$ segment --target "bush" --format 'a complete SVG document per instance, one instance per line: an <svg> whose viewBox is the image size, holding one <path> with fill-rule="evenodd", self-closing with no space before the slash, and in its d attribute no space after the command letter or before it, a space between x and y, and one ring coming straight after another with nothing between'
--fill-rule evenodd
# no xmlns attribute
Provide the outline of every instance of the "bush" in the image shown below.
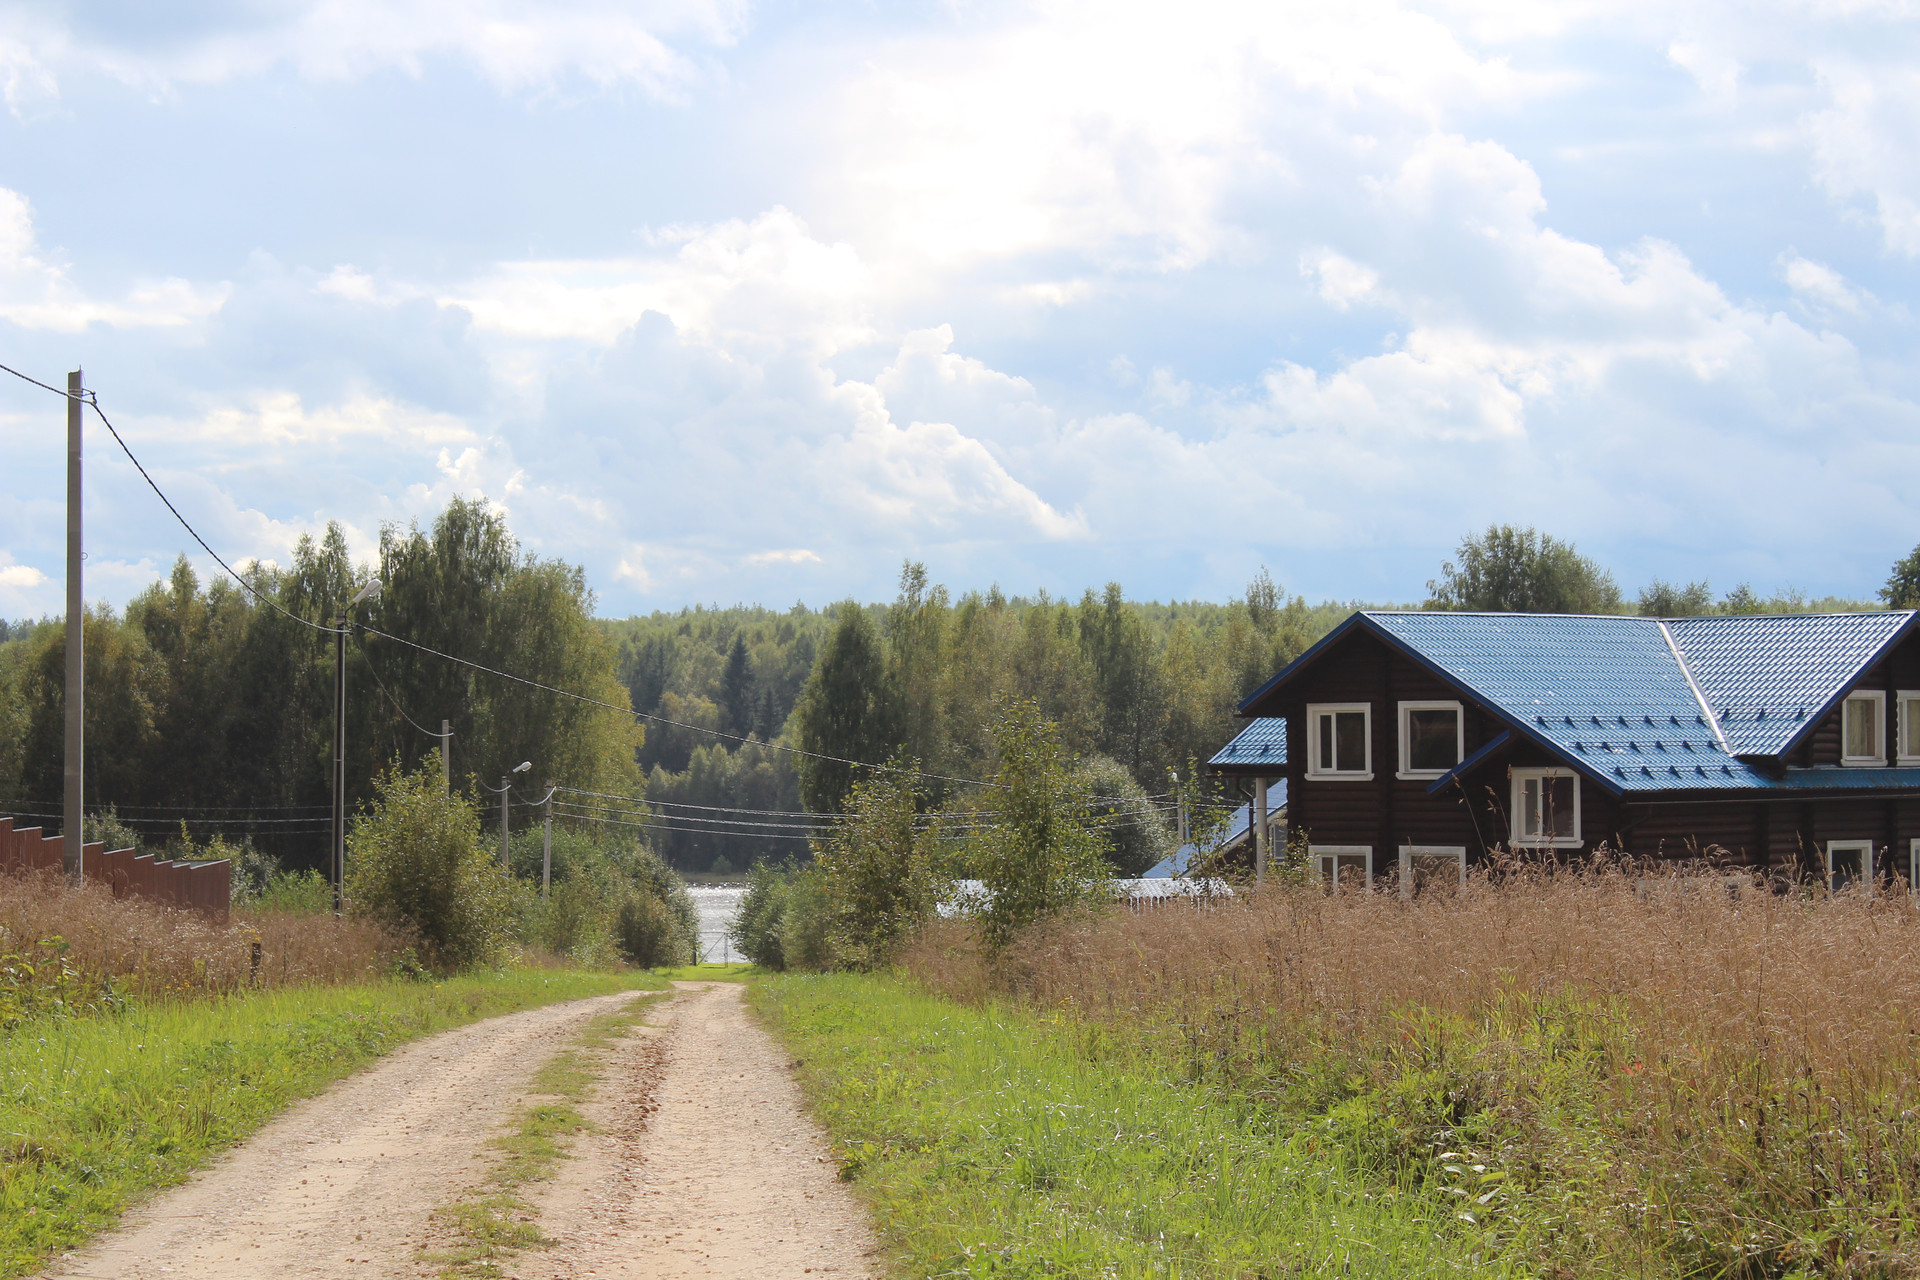
<svg viewBox="0 0 1920 1280"><path fill-rule="evenodd" d="M513 837L509 861L519 885L526 886L516 933L519 940L588 963L610 963L618 956L645 967L689 963L694 959L699 930L697 912L685 884L655 852L631 838L598 839L593 833L559 826L552 831L552 891L546 901L537 897L546 833L536 826Z"/></svg>
<svg viewBox="0 0 1920 1280"><path fill-rule="evenodd" d="M830 902L818 869L810 867L793 874L787 884L784 907L778 928L779 947L787 968L818 972L830 971L834 966L834 957L829 935L831 919Z"/></svg>
<svg viewBox="0 0 1920 1280"><path fill-rule="evenodd" d="M407 773L396 767L376 782L377 797L372 812L356 821L348 837L347 892L353 911L390 922L416 936L426 963L441 972L494 963L507 941L512 899L508 886L481 835L479 814L467 796L444 794L438 770Z"/></svg>
<svg viewBox="0 0 1920 1280"><path fill-rule="evenodd" d="M777 971L787 968L781 941L781 930L787 906L788 874L763 859L754 863L749 872L747 892L743 896L727 935L733 947L754 964Z"/></svg>
<svg viewBox="0 0 1920 1280"><path fill-rule="evenodd" d="M678 965L693 960L690 934L668 905L655 895L639 888L630 888L619 904L615 917L615 941L622 954L634 964L647 968Z"/></svg>
<svg viewBox="0 0 1920 1280"><path fill-rule="evenodd" d="M276 871L269 875L263 888L245 901L235 894L236 903L244 901L259 911L288 914L306 914L331 912L333 896L331 884L316 871L308 869L297 872Z"/></svg>
<svg viewBox="0 0 1920 1280"><path fill-rule="evenodd" d="M938 834L933 824L921 822L912 781L919 763L896 755L893 768L855 783L844 800L846 818L815 846L815 864L829 903L828 941L838 965L867 971L887 964L896 945L934 914L944 886L936 850Z"/></svg>
<svg viewBox="0 0 1920 1280"><path fill-rule="evenodd" d="M141 838L139 833L119 820L116 806L109 806L106 812L83 817L82 824L82 838L85 843L102 842L108 851L141 848Z"/></svg>

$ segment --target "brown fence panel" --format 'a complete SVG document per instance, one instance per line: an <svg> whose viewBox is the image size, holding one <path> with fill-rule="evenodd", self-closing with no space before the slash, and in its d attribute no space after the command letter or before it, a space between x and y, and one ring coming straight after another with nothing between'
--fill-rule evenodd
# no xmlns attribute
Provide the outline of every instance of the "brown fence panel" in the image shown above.
<svg viewBox="0 0 1920 1280"><path fill-rule="evenodd" d="M133 849L107 850L102 842L83 844L83 865L85 880L108 887L117 899L137 896L161 904L198 910L215 922L225 924L230 919L231 865L228 861L193 863L165 861ZM16 828L14 818L0 818L0 874L62 868L64 839L45 835L41 827Z"/></svg>

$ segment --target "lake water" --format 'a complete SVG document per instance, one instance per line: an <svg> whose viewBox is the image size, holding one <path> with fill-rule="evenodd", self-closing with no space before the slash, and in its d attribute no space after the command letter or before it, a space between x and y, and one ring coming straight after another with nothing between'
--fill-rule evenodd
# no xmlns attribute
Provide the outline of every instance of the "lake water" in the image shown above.
<svg viewBox="0 0 1920 1280"><path fill-rule="evenodd" d="M689 891L698 913L702 959L708 962L742 959L726 938L726 932L734 919L746 890L743 886L690 886Z"/></svg>

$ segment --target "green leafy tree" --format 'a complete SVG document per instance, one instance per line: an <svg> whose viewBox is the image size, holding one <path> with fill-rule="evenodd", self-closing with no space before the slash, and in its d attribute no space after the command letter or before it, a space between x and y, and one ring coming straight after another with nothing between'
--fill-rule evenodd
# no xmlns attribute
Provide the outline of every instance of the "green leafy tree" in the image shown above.
<svg viewBox="0 0 1920 1280"><path fill-rule="evenodd" d="M994 951L1004 947L1022 928L1080 905L1104 900L1111 895L1104 843L1095 830L1092 790L1065 753L1056 725L1046 720L1032 701L1016 700L1007 706L995 727L1000 759L993 790L980 816L985 828L969 842L968 857L986 892L973 909L984 942Z"/></svg>
<svg viewBox="0 0 1920 1280"><path fill-rule="evenodd" d="M797 708L797 745L811 755L799 758L799 790L808 811L840 813L848 791L865 771L859 765L882 761L890 755L897 740L899 718L880 637L863 610L852 600L841 605L839 622L825 645Z"/></svg>
<svg viewBox="0 0 1920 1280"><path fill-rule="evenodd" d="M1655 579L1639 593L1638 614L1648 617L1688 617L1708 615L1715 611L1711 593L1707 581L1697 581L1682 586Z"/></svg>
<svg viewBox="0 0 1920 1280"><path fill-rule="evenodd" d="M1090 795L1090 814L1105 840L1107 860L1115 876L1136 878L1171 854L1174 848L1173 834L1143 789L1120 763L1105 757L1094 757L1082 762L1078 769Z"/></svg>
<svg viewBox="0 0 1920 1280"><path fill-rule="evenodd" d="M416 935L425 961L440 971L454 971L495 962L508 939L512 905L508 881L493 858L490 843L482 840L478 811L466 796L444 794L439 776L431 770L406 772L395 766L378 779L372 811L354 823L348 837L347 894L354 910L394 923Z"/></svg>
<svg viewBox="0 0 1920 1280"><path fill-rule="evenodd" d="M839 966L867 971L887 965L896 947L934 914L939 901L951 884L942 874L936 825L922 820L913 781L918 761L896 755L891 769L854 783L845 800L843 821L814 845L815 863L830 904L829 943Z"/></svg>
<svg viewBox="0 0 1920 1280"><path fill-rule="evenodd" d="M1892 567L1888 580L1878 593L1881 600L1891 609L1909 609L1920 608L1920 547L1916 547L1913 552L1896 562Z"/></svg>
<svg viewBox="0 0 1920 1280"><path fill-rule="evenodd" d="M1618 613L1623 603L1615 580L1594 561L1579 554L1572 544L1528 528L1493 524L1482 535L1463 538L1453 559L1443 564L1439 579L1429 581L1426 608L1491 612L1540 613Z"/></svg>

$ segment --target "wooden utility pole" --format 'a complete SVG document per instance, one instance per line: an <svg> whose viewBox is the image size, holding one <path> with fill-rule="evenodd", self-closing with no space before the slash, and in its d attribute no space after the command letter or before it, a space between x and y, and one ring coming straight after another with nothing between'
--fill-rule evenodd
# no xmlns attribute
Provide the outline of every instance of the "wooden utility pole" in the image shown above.
<svg viewBox="0 0 1920 1280"><path fill-rule="evenodd" d="M510 793L512 784L511 775L503 775L501 791L500 830L500 863L503 874L508 873L510 868L509 816Z"/></svg>
<svg viewBox="0 0 1920 1280"><path fill-rule="evenodd" d="M347 608L343 606L336 621L335 638L335 704L332 839L330 877L333 882L334 910L338 913L344 911L345 769L345 739L346 688L344 668L348 618Z"/></svg>
<svg viewBox="0 0 1920 1280"><path fill-rule="evenodd" d="M450 746L452 733L450 720L443 718L441 735L439 735L443 769L443 793L450 797L451 791L451 779Z"/></svg>
<svg viewBox="0 0 1920 1280"><path fill-rule="evenodd" d="M544 812L542 886L542 898L549 897L551 877L551 841L552 819L552 801L555 787L550 781L548 793L544 801Z"/></svg>
<svg viewBox="0 0 1920 1280"><path fill-rule="evenodd" d="M84 612L82 494L83 381L80 369L69 373L67 416L67 563L65 637L65 740L63 818L63 872L76 883L82 878L84 751Z"/></svg>

